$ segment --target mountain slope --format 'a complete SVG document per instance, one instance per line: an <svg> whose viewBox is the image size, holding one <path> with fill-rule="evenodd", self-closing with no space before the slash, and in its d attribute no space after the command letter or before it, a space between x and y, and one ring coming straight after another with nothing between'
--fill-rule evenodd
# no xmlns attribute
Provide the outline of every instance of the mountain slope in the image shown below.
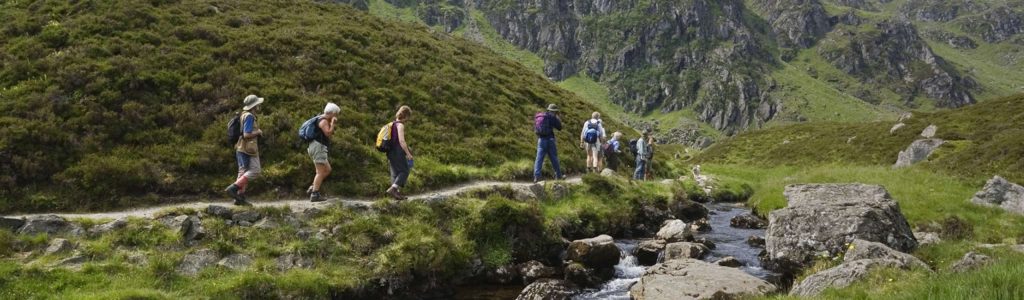
<svg viewBox="0 0 1024 300"><path fill-rule="evenodd" d="M409 140L418 157L410 191L449 185L475 178L529 178L535 147L531 115L549 102L563 106L567 131L559 137L564 148L576 142L574 129L594 108L542 78L476 44L412 26L381 20L343 5L307 2L277 3L242 1L163 1L121 3L89 2L6 2L0 6L0 18L7 20L0 30L0 192L0 211L77 210L173 201L171 196L210 195L226 186L234 175L233 151L224 140L224 126L245 95L252 93L267 97L258 123L267 134L262 141L263 175L253 191L282 193L305 190L313 170L295 131L304 120L320 112L328 100L342 106L339 131L330 155L335 171L327 181L327 193L376 196L388 180L384 157L370 147L378 128L389 121L398 105L412 105ZM577 155L563 155L564 165L571 169L583 165ZM625 129L612 119L609 128Z"/></svg>

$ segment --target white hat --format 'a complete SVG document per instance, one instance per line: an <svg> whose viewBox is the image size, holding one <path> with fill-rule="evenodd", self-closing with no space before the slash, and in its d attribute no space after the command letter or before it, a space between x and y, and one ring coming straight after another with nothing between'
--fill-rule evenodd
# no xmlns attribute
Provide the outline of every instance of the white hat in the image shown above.
<svg viewBox="0 0 1024 300"><path fill-rule="evenodd" d="M243 110L248 111L264 102L264 98L258 97L255 95L249 95L244 99L243 104Z"/></svg>

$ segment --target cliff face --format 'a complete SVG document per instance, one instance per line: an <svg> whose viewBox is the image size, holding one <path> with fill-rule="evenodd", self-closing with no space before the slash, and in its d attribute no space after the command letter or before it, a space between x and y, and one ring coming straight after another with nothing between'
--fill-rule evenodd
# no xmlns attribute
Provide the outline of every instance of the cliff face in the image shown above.
<svg viewBox="0 0 1024 300"><path fill-rule="evenodd" d="M809 48L826 33L830 31L832 27L829 17L821 3L817 0L755 0L753 5L771 25L774 33L783 46L801 48Z"/></svg>

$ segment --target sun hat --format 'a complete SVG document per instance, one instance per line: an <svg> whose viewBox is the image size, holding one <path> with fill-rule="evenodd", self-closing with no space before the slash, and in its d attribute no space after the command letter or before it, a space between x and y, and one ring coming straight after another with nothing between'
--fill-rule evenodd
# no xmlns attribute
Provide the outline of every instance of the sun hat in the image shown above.
<svg viewBox="0 0 1024 300"><path fill-rule="evenodd" d="M249 95L244 99L243 104L243 110L244 110L248 111L264 102L264 98L258 97L255 95Z"/></svg>
<svg viewBox="0 0 1024 300"><path fill-rule="evenodd" d="M560 111L559 110L558 106L555 104L549 104L547 108L547 111L556 112Z"/></svg>

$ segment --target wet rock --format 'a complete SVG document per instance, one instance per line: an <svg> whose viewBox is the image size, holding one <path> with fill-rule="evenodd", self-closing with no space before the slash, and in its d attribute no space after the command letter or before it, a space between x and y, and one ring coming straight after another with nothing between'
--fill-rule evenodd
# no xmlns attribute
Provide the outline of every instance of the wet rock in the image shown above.
<svg viewBox="0 0 1024 300"><path fill-rule="evenodd" d="M46 215L42 216L30 217L25 220L25 224L18 230L18 234L29 235L36 235L45 233L50 235L67 234L74 236L81 235L83 231L82 227L79 225L68 221L62 217L54 215Z"/></svg>
<svg viewBox="0 0 1024 300"><path fill-rule="evenodd" d="M511 284L517 282L520 278L519 270L514 266L510 265L506 265L495 268L486 272L486 277L488 282L499 284Z"/></svg>
<svg viewBox="0 0 1024 300"><path fill-rule="evenodd" d="M711 299L736 299L746 297L767 295L777 290L775 286L735 268L724 267L693 259L680 259L667 261L649 268L641 278L630 290L630 295L633 299L644 300Z"/></svg>
<svg viewBox="0 0 1024 300"><path fill-rule="evenodd" d="M979 268L984 266L992 261L991 257L981 254L974 252L968 252L960 260L950 267L950 270L955 273L959 273L971 271Z"/></svg>
<svg viewBox="0 0 1024 300"><path fill-rule="evenodd" d="M692 242L704 245L706 247L709 249L716 249L717 245L712 241L709 239L705 237L701 237L699 238L695 238Z"/></svg>
<svg viewBox="0 0 1024 300"><path fill-rule="evenodd" d="M900 262L892 260L880 259L860 259L862 260L848 261L838 266L816 273L806 278L798 284L794 286L789 295L806 297L815 296L829 288L843 288L867 276L872 269L879 267L898 267Z"/></svg>
<svg viewBox="0 0 1024 300"><path fill-rule="evenodd" d="M878 259L891 260L897 262L897 266L901 268L908 269L915 267L930 270L930 267L925 263L912 255L893 250L884 244L857 239L852 242L844 257L844 261L852 261L866 259Z"/></svg>
<svg viewBox="0 0 1024 300"><path fill-rule="evenodd" d="M988 206L998 207L1010 212L1018 214L1024 214L1024 187L1010 182L999 176L995 176L987 182L983 189L976 193L971 200L972 203Z"/></svg>
<svg viewBox="0 0 1024 300"><path fill-rule="evenodd" d="M24 226L26 222L24 218L18 218L0 217L0 230L7 230L13 232L17 232L20 228Z"/></svg>
<svg viewBox="0 0 1024 300"><path fill-rule="evenodd" d="M637 260L638 265L650 266L656 264L660 253L665 249L666 242L662 240L645 240L638 244L633 253Z"/></svg>
<svg viewBox="0 0 1024 300"><path fill-rule="evenodd" d="M709 222L706 218L703 218L690 223L690 228L692 232L698 232L703 233L708 232L712 230L712 228Z"/></svg>
<svg viewBox="0 0 1024 300"><path fill-rule="evenodd" d="M856 239L883 243L891 248L904 252L909 252L917 247L917 242L914 238L909 226L898 205L883 187L875 185L853 184L810 184L787 186L784 193L789 202L787 207L771 212L769 216L769 225L766 231L766 248L769 260L777 262L765 265L781 272L790 272L795 270L780 270L781 265L800 268L809 266L815 257L822 255L834 256L847 250L846 245Z"/></svg>
<svg viewBox="0 0 1024 300"><path fill-rule="evenodd" d="M124 228L128 225L127 218L123 217L107 223L93 227L88 230L89 234L93 236L97 236L105 234L112 231Z"/></svg>
<svg viewBox="0 0 1024 300"><path fill-rule="evenodd" d="M282 272L292 269L296 268L300 268L307 269L312 268L314 263L312 259L301 256L293 253L289 253L279 257L275 260L278 270Z"/></svg>
<svg viewBox="0 0 1024 300"><path fill-rule="evenodd" d="M238 271L245 270L251 265L253 261L251 257L243 254L232 254L225 257L218 262L217 265L230 269Z"/></svg>
<svg viewBox="0 0 1024 300"><path fill-rule="evenodd" d="M557 279L541 279L528 285L519 295L515 300L567 300L572 299L572 296L580 291L578 287L570 282Z"/></svg>
<svg viewBox="0 0 1024 300"><path fill-rule="evenodd" d="M762 229L766 228L768 224L767 220L755 215L750 213L745 213L747 214L738 215L730 220L730 226L735 228L748 229Z"/></svg>
<svg viewBox="0 0 1024 300"><path fill-rule="evenodd" d="M261 214L255 210L244 210L242 211L236 212L232 215L231 219L237 222L247 222L252 224L258 221L262 218Z"/></svg>
<svg viewBox="0 0 1024 300"><path fill-rule="evenodd" d="M710 253L710 249L702 244L687 242L678 242L676 243L670 243L666 245L663 257L663 261L667 261L677 259L688 258L699 259Z"/></svg>
<svg viewBox="0 0 1024 300"><path fill-rule="evenodd" d="M573 241L569 246L567 250L567 259L581 263L588 267L595 268L612 267L619 263L621 251L610 236L605 235L592 238Z"/></svg>
<svg viewBox="0 0 1024 300"><path fill-rule="evenodd" d="M614 277L615 271L613 267L597 268L589 268L579 263L571 263L564 268L565 281L571 282L582 287L595 288Z"/></svg>
<svg viewBox="0 0 1024 300"><path fill-rule="evenodd" d="M931 245L940 243L942 241L938 233L930 232L914 232L915 239L919 242L919 246Z"/></svg>
<svg viewBox="0 0 1024 300"><path fill-rule="evenodd" d="M709 210L703 205L694 201L684 200L679 200L670 204L670 211L676 218L684 222L692 222L709 216Z"/></svg>
<svg viewBox="0 0 1024 300"><path fill-rule="evenodd" d="M228 220L232 219L234 212L231 208L226 207L217 205L209 205L205 210L207 214L223 219Z"/></svg>
<svg viewBox="0 0 1024 300"><path fill-rule="evenodd" d="M539 279L546 278L556 278L559 272L555 268L546 266L542 263L535 260L534 260L518 265L518 272L522 279L523 284L530 284Z"/></svg>
<svg viewBox="0 0 1024 300"><path fill-rule="evenodd" d="M689 226L681 220L670 220L665 222L665 223L656 235L657 239L663 240L669 243L692 240L692 233L690 233Z"/></svg>
<svg viewBox="0 0 1024 300"><path fill-rule="evenodd" d="M764 248L766 243L765 239L762 237L754 235L751 235L747 240L747 244L753 247L757 247Z"/></svg>
<svg viewBox="0 0 1024 300"><path fill-rule="evenodd" d="M65 239L60 238L56 238L51 241L48 246L44 253L46 255L51 255L63 253L68 252L74 249L75 245L69 241Z"/></svg>
<svg viewBox="0 0 1024 300"><path fill-rule="evenodd" d="M897 162L893 166L893 168L899 168L906 167L925 160L946 141L939 139L923 139L914 141L907 149L899 153Z"/></svg>
<svg viewBox="0 0 1024 300"><path fill-rule="evenodd" d="M727 267L736 268L743 266L743 265L744 264L734 257L730 256L727 256L715 262L716 265Z"/></svg>
<svg viewBox="0 0 1024 300"><path fill-rule="evenodd" d="M200 249L184 257L177 267L176 271L181 275L193 277L199 274L204 269L217 263L219 258L218 254L214 251L210 249Z"/></svg>

